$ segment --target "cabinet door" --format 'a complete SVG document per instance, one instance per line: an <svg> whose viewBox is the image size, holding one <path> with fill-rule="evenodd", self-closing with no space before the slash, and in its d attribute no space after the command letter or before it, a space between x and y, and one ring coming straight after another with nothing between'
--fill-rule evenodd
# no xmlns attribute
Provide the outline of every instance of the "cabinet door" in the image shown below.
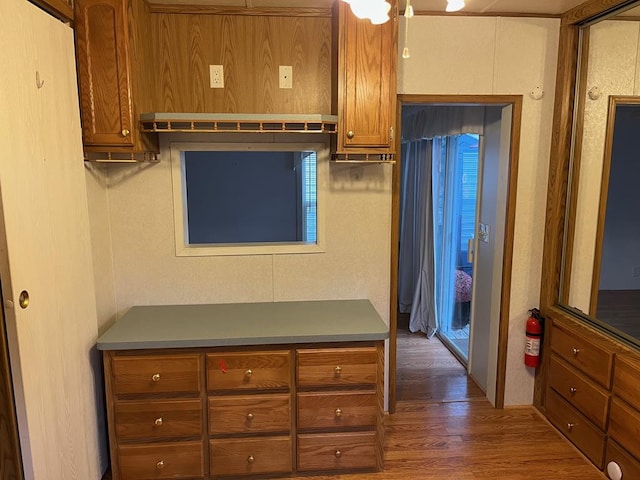
<svg viewBox="0 0 640 480"><path fill-rule="evenodd" d="M99 373L91 368L100 364L94 348L97 335L97 321L87 205L86 181L83 163L72 29L25 0L0 0L0 65L4 66L0 80L0 270L9 344L25 479L97 480L101 475L98 440L104 435L99 431L95 384Z"/></svg>
<svg viewBox="0 0 640 480"><path fill-rule="evenodd" d="M127 29L126 0L77 0L76 5L75 25L79 87L81 100L82 123L84 144L94 146L132 146L133 115L130 83L129 44Z"/></svg>
<svg viewBox="0 0 640 480"><path fill-rule="evenodd" d="M339 128L338 139L338 153L389 153L393 147L396 95L397 33L397 22L394 18L381 25L374 25L368 20L359 19L352 13L348 4L340 2L340 19L338 103ZM394 12L396 2L391 1Z"/></svg>

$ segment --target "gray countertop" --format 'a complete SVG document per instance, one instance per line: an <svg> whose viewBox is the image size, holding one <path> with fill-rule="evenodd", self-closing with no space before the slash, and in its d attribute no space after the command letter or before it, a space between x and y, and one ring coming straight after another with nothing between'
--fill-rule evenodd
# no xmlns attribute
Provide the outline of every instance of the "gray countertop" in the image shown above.
<svg viewBox="0 0 640 480"><path fill-rule="evenodd" d="M97 339L98 350L204 347L275 344L381 340L388 338L390 331L369 300L327 300L316 301L227 304L134 306L117 322Z"/></svg>

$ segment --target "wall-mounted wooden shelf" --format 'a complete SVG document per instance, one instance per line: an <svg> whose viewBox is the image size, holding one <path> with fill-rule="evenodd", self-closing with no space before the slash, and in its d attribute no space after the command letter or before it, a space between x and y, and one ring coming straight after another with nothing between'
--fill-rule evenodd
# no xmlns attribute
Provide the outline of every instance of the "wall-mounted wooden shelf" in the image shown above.
<svg viewBox="0 0 640 480"><path fill-rule="evenodd" d="M170 133L174 132L185 133L313 133L335 134L337 130L338 116L315 114L310 115L292 114L233 114L163 113L146 113L140 115L141 132Z"/></svg>
<svg viewBox="0 0 640 480"><path fill-rule="evenodd" d="M155 163L159 162L158 154L155 152L111 152L107 151L103 152L98 152L84 151L84 158L85 162L100 163Z"/></svg>
<svg viewBox="0 0 640 480"><path fill-rule="evenodd" d="M394 154L376 154L372 153L350 154L341 154L333 153L331 159L333 163L366 164L380 164L384 163L389 164L395 164L396 162Z"/></svg>

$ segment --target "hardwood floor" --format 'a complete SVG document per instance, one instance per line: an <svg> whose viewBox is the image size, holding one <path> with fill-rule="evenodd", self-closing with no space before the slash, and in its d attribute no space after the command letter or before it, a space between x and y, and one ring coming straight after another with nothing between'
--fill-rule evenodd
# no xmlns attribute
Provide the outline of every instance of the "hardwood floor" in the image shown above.
<svg viewBox="0 0 640 480"><path fill-rule="evenodd" d="M594 467L532 407L522 407L497 410L485 399L482 391L467 377L464 369L437 339L427 340L423 334L411 334L405 329L398 329L397 385L397 412L385 418L385 471L378 473L287 477L302 480L530 480L534 478L542 480L601 480L606 478Z"/></svg>

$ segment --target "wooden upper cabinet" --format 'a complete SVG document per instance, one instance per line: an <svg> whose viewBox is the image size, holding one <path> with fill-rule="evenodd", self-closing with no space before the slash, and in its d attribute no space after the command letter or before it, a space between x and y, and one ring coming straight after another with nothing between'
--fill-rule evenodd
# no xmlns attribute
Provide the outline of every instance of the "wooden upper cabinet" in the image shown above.
<svg viewBox="0 0 640 480"><path fill-rule="evenodd" d="M133 112L130 80L129 41L127 28L126 7L127 0L76 0L75 9L75 28L79 84L81 104L83 139L85 146L133 146L134 131Z"/></svg>
<svg viewBox="0 0 640 480"><path fill-rule="evenodd" d="M338 64L338 97L337 101L338 125L337 154L385 154L394 153L395 118L396 117L397 31L396 0L392 0L391 20L381 25L373 25L369 20L357 18L352 12L348 4L339 1Z"/></svg>

